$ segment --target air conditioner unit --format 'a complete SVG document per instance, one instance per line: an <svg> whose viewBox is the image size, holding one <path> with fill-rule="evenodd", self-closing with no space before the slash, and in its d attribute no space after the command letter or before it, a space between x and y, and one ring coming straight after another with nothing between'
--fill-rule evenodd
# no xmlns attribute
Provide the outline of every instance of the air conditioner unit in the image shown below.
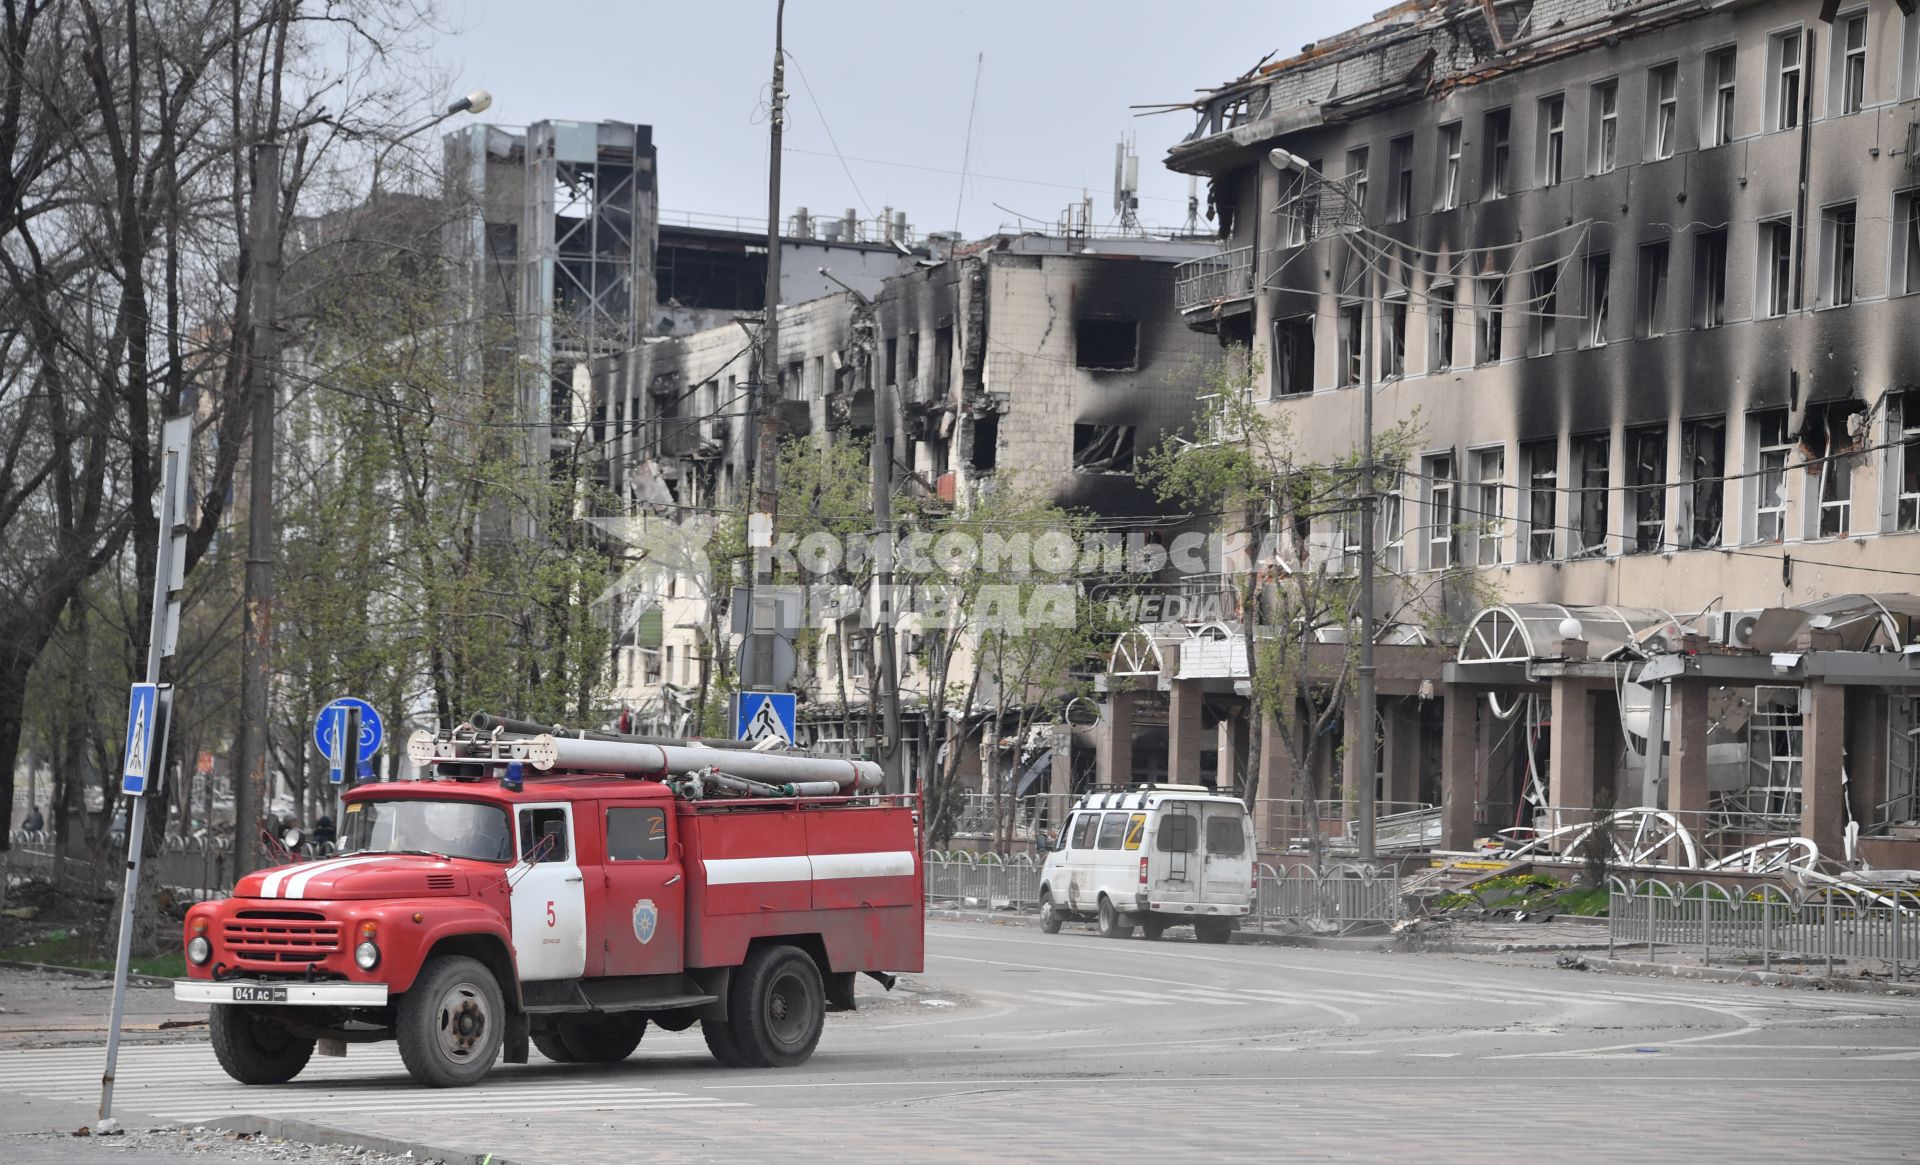
<svg viewBox="0 0 1920 1165"><path fill-rule="evenodd" d="M1717 613L1713 619L1710 636L1712 642L1731 648L1752 649L1751 636L1763 612L1758 609L1743 610L1730 610Z"/></svg>

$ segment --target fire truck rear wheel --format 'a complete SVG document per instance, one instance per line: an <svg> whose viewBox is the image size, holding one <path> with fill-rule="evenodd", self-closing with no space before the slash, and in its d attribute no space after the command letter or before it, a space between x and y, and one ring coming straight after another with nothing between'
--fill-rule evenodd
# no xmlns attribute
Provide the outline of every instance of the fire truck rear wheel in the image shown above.
<svg viewBox="0 0 1920 1165"><path fill-rule="evenodd" d="M397 1012L396 1033L404 1063L415 1080L429 1087L457 1087L475 1084L489 1072L499 1055L506 1027L506 1012L499 985L486 965L470 957L441 955L428 962L409 991L401 996Z"/></svg>
<svg viewBox="0 0 1920 1165"><path fill-rule="evenodd" d="M246 1085L268 1085L285 1083L299 1074L308 1063L315 1049L316 1040L294 1036L277 1023L260 1015L257 1009L235 1004L217 1004L212 1007L209 1025L212 1046L221 1065L231 1078Z"/></svg>
<svg viewBox="0 0 1920 1165"><path fill-rule="evenodd" d="M708 1049L718 1063L724 1067L733 1068L749 1066L738 1050L733 1024L725 1021L701 1020L702 1035Z"/></svg>
<svg viewBox="0 0 1920 1165"><path fill-rule="evenodd" d="M825 1008L824 990L819 970L810 956L793 946L769 945L754 950L731 985L728 1011L736 1049L745 1067L792 1067L809 1059L823 1031Z"/></svg>
<svg viewBox="0 0 1920 1165"><path fill-rule="evenodd" d="M1039 904L1040 927L1044 933L1050 935L1059 933L1063 922L1055 908L1050 891L1043 891Z"/></svg>

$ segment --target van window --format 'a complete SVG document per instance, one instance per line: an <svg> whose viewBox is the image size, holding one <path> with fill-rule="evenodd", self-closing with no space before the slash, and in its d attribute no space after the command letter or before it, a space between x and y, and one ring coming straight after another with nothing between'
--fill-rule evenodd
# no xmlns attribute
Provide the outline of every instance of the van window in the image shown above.
<svg viewBox="0 0 1920 1165"><path fill-rule="evenodd" d="M1089 812L1076 815L1071 844L1073 849L1088 849L1093 847L1094 833L1098 815Z"/></svg>
<svg viewBox="0 0 1920 1165"><path fill-rule="evenodd" d="M1126 830L1124 848L1129 851L1138 850L1141 844L1146 818L1145 814L1137 813L1130 816Z"/></svg>
<svg viewBox="0 0 1920 1165"><path fill-rule="evenodd" d="M1209 853L1218 856L1241 856L1245 851L1245 833L1242 818L1237 815L1223 815L1209 816L1207 820L1206 843Z"/></svg>
<svg viewBox="0 0 1920 1165"><path fill-rule="evenodd" d="M664 810L651 807L616 807L607 809L607 854L611 861L660 861L668 857Z"/></svg>
<svg viewBox="0 0 1920 1165"><path fill-rule="evenodd" d="M1196 818L1189 814L1170 814L1162 817L1157 833L1156 850L1165 853L1190 853L1195 851L1198 834Z"/></svg>
<svg viewBox="0 0 1920 1165"><path fill-rule="evenodd" d="M1127 813L1110 813L1105 815L1099 831L1098 848L1102 850L1115 850L1121 848L1127 820Z"/></svg>

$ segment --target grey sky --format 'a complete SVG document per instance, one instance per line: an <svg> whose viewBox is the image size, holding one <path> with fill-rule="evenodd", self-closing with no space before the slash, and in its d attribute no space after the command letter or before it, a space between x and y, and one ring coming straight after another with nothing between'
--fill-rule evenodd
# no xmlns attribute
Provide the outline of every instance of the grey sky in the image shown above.
<svg viewBox="0 0 1920 1165"><path fill-rule="evenodd" d="M787 11L790 105L782 204L835 216L852 206L863 218L895 206L921 231L953 228L976 60L984 52L960 228L976 236L1015 219L992 203L1051 224L1085 185L1099 225L1110 221L1114 146L1124 134L1135 134L1141 165L1141 217L1149 224L1176 228L1185 218L1187 182L1160 165L1166 149L1194 124L1186 111L1136 119L1128 105L1178 101L1243 72L1271 49L1288 56L1303 44L1364 20L1388 0L1225 0L1199 7L1129 1L1099 4L998 0L938 6L887 0L790 0ZM513 125L550 118L629 120L652 124L660 157L662 208L764 220L767 143L764 109L771 63L774 7L772 0L620 5L601 1L448 0L459 34L445 41L440 57L461 89L482 85L496 96L487 119ZM834 141L846 158L852 181L834 156Z"/></svg>

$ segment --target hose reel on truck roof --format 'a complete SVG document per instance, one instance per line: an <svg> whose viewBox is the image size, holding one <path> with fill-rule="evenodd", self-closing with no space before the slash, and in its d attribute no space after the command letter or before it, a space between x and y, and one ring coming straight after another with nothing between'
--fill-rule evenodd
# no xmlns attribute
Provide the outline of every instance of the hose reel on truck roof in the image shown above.
<svg viewBox="0 0 1920 1165"><path fill-rule="evenodd" d="M542 772L561 771L616 773L661 778L686 800L718 795L765 797L832 796L877 791L884 785L881 769L874 762L618 738L610 733L567 735L545 732L530 735L511 731L507 725L521 723L489 717L490 732L468 724L440 734L424 730L414 733L408 744L409 758L423 768L431 766L441 775L479 779L507 765L525 765Z"/></svg>

